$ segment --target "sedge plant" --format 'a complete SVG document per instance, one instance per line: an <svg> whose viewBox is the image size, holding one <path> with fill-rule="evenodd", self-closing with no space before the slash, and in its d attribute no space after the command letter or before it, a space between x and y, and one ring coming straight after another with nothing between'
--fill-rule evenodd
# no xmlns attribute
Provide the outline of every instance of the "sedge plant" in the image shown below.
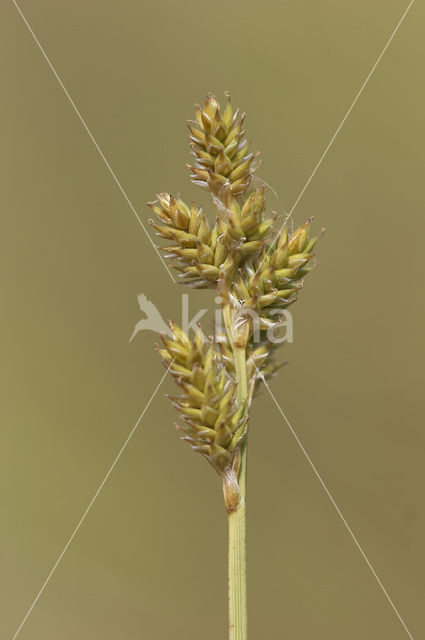
<svg viewBox="0 0 425 640"><path fill-rule="evenodd" d="M190 168L192 181L210 194L214 223L195 202L189 206L179 197L163 192L149 204L157 218L151 222L159 236L168 240L161 248L179 274L180 281L190 287L214 289L222 308L223 326L215 326L213 335L206 337L200 325L191 337L171 321L169 334L162 336L163 345L156 348L180 389L180 395L170 398L180 414L180 423L176 425L184 440L207 460L221 479L228 518L229 545L228 550L229 640L247 640L246 531L248 422L251 403L261 381L275 375L280 365L275 359L275 332L279 327L281 312L296 301L305 277L314 268L313 249L318 237L309 238L310 219L295 230L286 222L276 236L272 229L276 214L266 215L265 186L256 186L252 176L259 165L258 153L254 153L244 130L245 114L233 109L229 94L223 109L214 95L208 94L203 107L195 105L195 121L188 121L190 146L194 160Z"/></svg>

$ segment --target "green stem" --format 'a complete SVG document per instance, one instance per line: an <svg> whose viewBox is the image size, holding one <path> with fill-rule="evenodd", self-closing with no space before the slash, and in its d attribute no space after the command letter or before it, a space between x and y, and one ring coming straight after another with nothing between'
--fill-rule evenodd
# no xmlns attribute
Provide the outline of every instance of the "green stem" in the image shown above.
<svg viewBox="0 0 425 640"><path fill-rule="evenodd" d="M246 569L246 485L247 463L247 445L246 438L241 447L241 453L238 482L242 499L237 509L230 511L228 516L229 528L229 551L228 562L229 590L229 640L247 640L247 592ZM238 400L241 404L246 400L248 392L245 349L235 347L234 352L236 375L238 382Z"/></svg>

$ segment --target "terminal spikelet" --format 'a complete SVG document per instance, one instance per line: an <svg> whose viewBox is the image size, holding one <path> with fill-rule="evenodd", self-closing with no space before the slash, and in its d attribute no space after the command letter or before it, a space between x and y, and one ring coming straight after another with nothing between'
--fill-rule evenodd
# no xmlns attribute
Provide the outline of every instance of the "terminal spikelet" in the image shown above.
<svg viewBox="0 0 425 640"><path fill-rule="evenodd" d="M229 183L234 196L244 193L250 184L252 174L258 164L257 157L254 153L243 129L245 114L241 114L233 109L229 93L227 103L223 111L214 95L210 93L206 98L204 106L195 105L195 121L189 121L190 143L195 162L190 168L192 172L191 177L194 183L210 191L209 182L211 178L219 185Z"/></svg>
<svg viewBox="0 0 425 640"><path fill-rule="evenodd" d="M171 338L162 336L164 348L158 350L170 372L182 391L180 397L172 397L174 405L181 413L180 417L184 424L176 427L184 433L183 438L197 451L203 455L220 475L224 474L232 467L234 460L246 431L245 407L237 403L235 378L228 372L220 353L213 341L206 338L199 326L192 341L176 324L170 322Z"/></svg>

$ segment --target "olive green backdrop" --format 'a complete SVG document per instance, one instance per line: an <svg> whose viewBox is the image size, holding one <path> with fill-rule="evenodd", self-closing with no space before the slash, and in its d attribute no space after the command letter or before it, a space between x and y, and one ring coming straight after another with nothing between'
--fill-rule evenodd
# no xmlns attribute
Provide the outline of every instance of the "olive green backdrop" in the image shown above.
<svg viewBox="0 0 425 640"><path fill-rule="evenodd" d="M143 292L168 316L180 321L180 290L171 281L12 2L4 0L1 9L1 236L2 322L1 481L2 511L1 636L10 640L164 372L152 346L158 336L148 331L127 342L140 313L136 294ZM424 8L419 1L412 8L294 212L297 223L315 214L315 230L328 229L318 249L320 264L294 309L294 343L283 350L291 361L271 387L415 639L425 634L423 362L424 114ZM407 5L407 0L313 1L173 2L21 0L21 8L140 216L147 221L151 213L144 204L162 189L207 202L189 180L185 163L189 161L185 120L209 89L222 98L226 89L246 113L249 133L264 160L259 175L275 187L285 209L293 204ZM205 462L180 441L172 425L177 416L163 394L175 391L167 378L20 633L22 640L90 639L207 640L226 637L226 521L219 480ZM270 397L265 392L257 399L252 415L249 462L249 579L250 637L301 640L401 640L408 637ZM191 310L212 304L209 292L190 293ZM269 193L270 206L282 212L278 201Z"/></svg>

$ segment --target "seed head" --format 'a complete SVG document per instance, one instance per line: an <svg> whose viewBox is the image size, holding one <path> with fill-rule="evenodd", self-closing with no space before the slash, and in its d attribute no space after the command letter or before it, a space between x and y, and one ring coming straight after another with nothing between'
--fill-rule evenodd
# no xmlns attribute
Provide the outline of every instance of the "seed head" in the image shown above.
<svg viewBox="0 0 425 640"><path fill-rule="evenodd" d="M252 175L259 163L257 156L252 150L243 127L245 115L234 109L228 94L226 107L221 108L215 96L208 94L203 107L195 106L195 121L188 122L193 160L191 180L210 193L212 202L210 218L194 202L190 207L179 197L162 192L153 203L149 203L156 216L156 221L151 221L158 235L167 240L166 246L160 247L180 274L180 281L194 288L216 288L218 297L222 304L225 330L215 327L213 338L207 339L199 326L193 337L186 335L175 323L170 323L170 337L162 337L163 347L158 350L181 391L181 395L171 398L180 413L179 429L188 443L205 457L224 480L226 505L230 511L238 505L237 476L241 454L241 445L246 437L249 405L261 380L274 376L282 364L274 360L276 345L269 335L279 324L279 312L295 302L303 285L304 277L315 267L313 249L318 239L309 237L311 218L291 233L285 224L278 237L271 237L275 215L268 215L264 187L252 188ZM244 354L248 384L247 397L239 402L237 370L240 366L240 351Z"/></svg>
<svg viewBox="0 0 425 640"><path fill-rule="evenodd" d="M245 114L239 114L239 110L233 110L229 94L227 94L227 103L223 111L214 94L208 94L203 107L195 104L195 121L188 122L190 144L195 161L190 168L192 172L191 178L194 183L209 191L218 189L228 182L234 196L244 193L250 185L252 175L258 165L257 157L253 152L243 129Z"/></svg>
<svg viewBox="0 0 425 640"><path fill-rule="evenodd" d="M208 340L199 326L192 341L175 323L170 322L171 338L161 337L165 348L157 349L182 392L180 396L171 398L175 407L179 410L183 424L176 426L184 434L183 439L204 456L219 474L224 474L226 468L232 465L234 456L246 431L247 421L243 405L238 404L236 396L236 385L234 376L230 374L224 362L220 351L212 340Z"/></svg>

